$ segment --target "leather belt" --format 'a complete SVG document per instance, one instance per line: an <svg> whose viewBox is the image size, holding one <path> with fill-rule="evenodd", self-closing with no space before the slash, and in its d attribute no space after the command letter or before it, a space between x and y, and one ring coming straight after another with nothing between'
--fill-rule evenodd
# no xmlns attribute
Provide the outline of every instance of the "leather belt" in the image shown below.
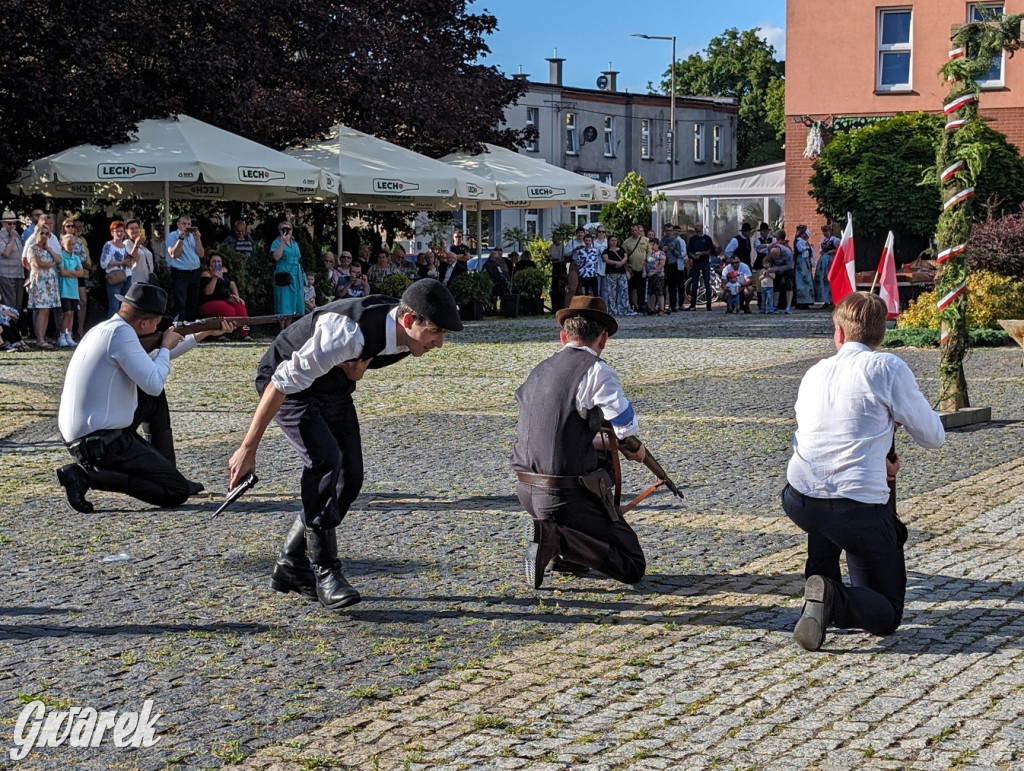
<svg viewBox="0 0 1024 771"><path fill-rule="evenodd" d="M524 484L539 487L565 489L573 489L579 487L579 476L559 476L539 474L529 472L517 471L516 474L519 481Z"/></svg>

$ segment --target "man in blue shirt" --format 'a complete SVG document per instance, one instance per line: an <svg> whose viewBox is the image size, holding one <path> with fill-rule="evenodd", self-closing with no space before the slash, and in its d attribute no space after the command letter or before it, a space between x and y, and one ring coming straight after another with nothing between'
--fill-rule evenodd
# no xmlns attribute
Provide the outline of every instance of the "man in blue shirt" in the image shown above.
<svg viewBox="0 0 1024 771"><path fill-rule="evenodd" d="M198 307L200 280L201 260L205 254L199 229L191 227L191 218L187 215L181 215L177 221L177 228L169 233L165 240L173 285L174 315L178 321L190 321L198 318Z"/></svg>

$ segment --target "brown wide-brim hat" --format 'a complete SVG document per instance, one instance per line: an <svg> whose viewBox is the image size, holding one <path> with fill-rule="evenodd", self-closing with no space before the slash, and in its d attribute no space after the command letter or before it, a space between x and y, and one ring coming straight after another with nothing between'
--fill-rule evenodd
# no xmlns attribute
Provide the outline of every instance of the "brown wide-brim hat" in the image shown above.
<svg viewBox="0 0 1024 771"><path fill-rule="evenodd" d="M576 316L582 316L597 321L606 327L610 337L618 331L618 325L616 319L607 312L607 305L601 297L580 295L573 297L570 302L569 307L561 309L556 312L556 318L560 325L564 324L565 319Z"/></svg>

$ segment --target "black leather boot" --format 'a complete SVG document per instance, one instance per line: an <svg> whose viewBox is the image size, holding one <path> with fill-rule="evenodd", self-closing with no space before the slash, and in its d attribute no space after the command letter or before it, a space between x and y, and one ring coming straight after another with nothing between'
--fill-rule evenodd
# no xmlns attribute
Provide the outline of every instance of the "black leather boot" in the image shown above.
<svg viewBox="0 0 1024 771"><path fill-rule="evenodd" d="M336 532L334 528L319 530L312 528L306 528L306 541L309 557L316 580L316 592L321 604L330 609L337 609L358 603L361 598L358 591L349 584L342 571L340 561L337 556Z"/></svg>
<svg viewBox="0 0 1024 771"><path fill-rule="evenodd" d="M89 488L89 477L88 472L82 465L75 463L66 465L56 470L56 474L59 482L65 489L69 505L76 511L83 513L92 513L94 509L93 504L86 499L85 495Z"/></svg>
<svg viewBox="0 0 1024 771"><path fill-rule="evenodd" d="M542 584L545 571L549 566L560 554L560 540L557 524L552 520L535 520L533 522L533 541L528 544L524 557L524 567L527 584L538 590Z"/></svg>
<svg viewBox="0 0 1024 771"><path fill-rule="evenodd" d="M301 517L297 517L286 537L284 546L272 572L270 585L273 590L284 593L295 592L314 600L318 599L316 588L317 581L306 554L306 529L302 522Z"/></svg>

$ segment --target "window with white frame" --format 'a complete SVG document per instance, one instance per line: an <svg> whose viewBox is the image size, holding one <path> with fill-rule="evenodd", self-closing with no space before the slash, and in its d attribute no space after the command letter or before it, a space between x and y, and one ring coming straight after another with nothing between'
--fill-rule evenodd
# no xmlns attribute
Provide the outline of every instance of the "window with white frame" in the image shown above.
<svg viewBox="0 0 1024 771"><path fill-rule="evenodd" d="M539 123L539 108L532 107L528 107L526 113L526 121L527 127L538 129ZM539 152L538 142L536 140L532 140L526 143L526 150L530 152Z"/></svg>
<svg viewBox="0 0 1024 771"><path fill-rule="evenodd" d="M648 118L640 121L640 146L642 159L652 159L651 129L651 122Z"/></svg>
<svg viewBox="0 0 1024 771"><path fill-rule="evenodd" d="M576 113L572 112L567 112L565 116L565 136L566 138L565 151L567 155L578 155L579 151L579 137L576 119Z"/></svg>
<svg viewBox="0 0 1024 771"><path fill-rule="evenodd" d="M991 19L1002 17L1004 12L1004 5L1000 3L985 3L969 3L967 7L967 22L974 22L982 21L987 17ZM985 88L1002 87L1004 83L1003 79L1004 51L992 59L992 65L988 73L977 81L980 87Z"/></svg>
<svg viewBox="0 0 1024 771"><path fill-rule="evenodd" d="M616 146L614 116L604 116L604 157L614 157Z"/></svg>
<svg viewBox="0 0 1024 771"><path fill-rule="evenodd" d="M877 59L876 90L881 91L909 91L912 86L911 76L912 70L912 12L910 8L898 8L896 9L879 9L878 14L877 37Z"/></svg>
<svg viewBox="0 0 1024 771"><path fill-rule="evenodd" d="M705 126L701 123L694 123L694 163L705 163Z"/></svg>
<svg viewBox="0 0 1024 771"><path fill-rule="evenodd" d="M716 124L713 128L713 163L718 164L722 164L722 127Z"/></svg>

